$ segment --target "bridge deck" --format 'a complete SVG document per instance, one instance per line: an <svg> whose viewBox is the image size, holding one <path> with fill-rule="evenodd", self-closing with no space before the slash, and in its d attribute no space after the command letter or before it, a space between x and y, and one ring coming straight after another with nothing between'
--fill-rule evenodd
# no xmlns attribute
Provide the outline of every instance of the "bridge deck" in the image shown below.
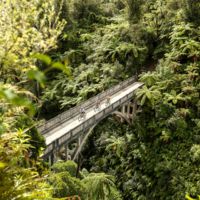
<svg viewBox="0 0 200 200"><path fill-rule="evenodd" d="M101 109L98 111L94 111L94 107L93 106L86 109L86 118L83 120L79 121L78 119L79 113L78 113L73 117L62 123L58 126L54 128L53 128L46 133L43 134L44 138L45 136L46 144L47 146L54 142L56 140L60 138L66 134L67 133L79 126L90 118L91 118L97 115L103 110L107 108L106 104L106 100L103 100L100 105ZM112 95L110 95L110 105L112 105L119 101L129 94L134 93L132 92L143 85L143 83L137 82L136 82L129 85L116 93Z"/></svg>

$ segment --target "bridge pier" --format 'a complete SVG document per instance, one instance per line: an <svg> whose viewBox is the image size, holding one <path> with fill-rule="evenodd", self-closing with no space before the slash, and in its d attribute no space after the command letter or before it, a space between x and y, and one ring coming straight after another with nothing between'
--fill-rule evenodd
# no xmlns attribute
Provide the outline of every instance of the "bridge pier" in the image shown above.
<svg viewBox="0 0 200 200"><path fill-rule="evenodd" d="M58 159L59 148L59 144L58 140L55 140L53 144L53 148L54 146L52 154L51 163L55 163Z"/></svg>
<svg viewBox="0 0 200 200"><path fill-rule="evenodd" d="M49 164L50 167L53 163L53 156L54 155L50 154L47 159L47 160Z"/></svg>
<svg viewBox="0 0 200 200"><path fill-rule="evenodd" d="M131 125L133 122L135 118L136 114L137 106L137 102L135 101L131 102L133 101L129 101L129 102L123 105L119 111L116 111L112 114L116 114L117 118L118 116L121 123L123 123L125 121L129 124Z"/></svg>
<svg viewBox="0 0 200 200"><path fill-rule="evenodd" d="M72 156L72 160L74 160L74 158L76 154L76 153L79 149L81 145L82 139L83 141L83 137L81 134L77 139L77 145ZM78 161L78 157L77 155L77 159ZM85 132L85 131L84 130L84 132ZM84 136L84 133L83 134Z"/></svg>
<svg viewBox="0 0 200 200"><path fill-rule="evenodd" d="M135 117L136 119L136 113L138 106L137 108L137 103L135 100L132 105L132 111L131 116L132 114L132 122L133 124Z"/></svg>
<svg viewBox="0 0 200 200"><path fill-rule="evenodd" d="M65 151L65 159L66 161L69 160L69 155L68 142L67 145L66 143L64 147Z"/></svg>
<svg viewBox="0 0 200 200"><path fill-rule="evenodd" d="M77 140L77 147L78 149L81 143L81 135L80 135Z"/></svg>

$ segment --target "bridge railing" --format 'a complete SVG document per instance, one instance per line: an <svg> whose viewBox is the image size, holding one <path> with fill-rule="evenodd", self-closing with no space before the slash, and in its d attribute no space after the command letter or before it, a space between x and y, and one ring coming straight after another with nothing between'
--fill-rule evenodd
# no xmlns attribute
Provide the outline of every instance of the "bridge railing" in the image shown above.
<svg viewBox="0 0 200 200"><path fill-rule="evenodd" d="M50 129L54 128L65 121L66 121L70 118L72 118L78 114L80 109L82 107L86 109L89 107L93 106L99 99L101 101L105 99L105 97L109 95L109 96L114 94L126 87L132 83L135 82L136 78L137 77L132 77L128 79L104 91L80 104L62 113L47 121L43 124L37 127L39 131L43 134L44 134L50 130Z"/></svg>

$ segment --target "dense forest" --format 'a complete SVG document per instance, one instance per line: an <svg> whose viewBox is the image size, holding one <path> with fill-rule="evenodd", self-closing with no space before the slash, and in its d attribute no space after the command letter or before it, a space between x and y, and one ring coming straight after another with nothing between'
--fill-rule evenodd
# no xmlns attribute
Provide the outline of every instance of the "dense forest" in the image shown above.
<svg viewBox="0 0 200 200"><path fill-rule="evenodd" d="M1 0L0 5L0 200L49 200L53 199L112 200L200 200L200 0L48 0ZM51 166L42 159L45 147L45 140L37 128L38 124L53 117L62 112L69 109L132 76L136 76L145 85L138 89L134 97L137 101L137 108L133 123L120 122L112 114L98 124L91 133L81 153L81 162L59 160Z"/></svg>

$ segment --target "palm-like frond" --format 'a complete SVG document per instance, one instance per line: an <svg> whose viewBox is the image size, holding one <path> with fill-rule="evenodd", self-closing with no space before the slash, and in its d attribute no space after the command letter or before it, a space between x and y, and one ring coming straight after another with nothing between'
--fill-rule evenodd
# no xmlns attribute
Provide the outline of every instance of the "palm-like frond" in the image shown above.
<svg viewBox="0 0 200 200"><path fill-rule="evenodd" d="M109 197L111 193L111 188L115 188L114 179L114 177L110 175L106 175L105 173L91 173L85 178L81 181L86 185L88 196L89 199L100 200L104 200L109 199Z"/></svg>

